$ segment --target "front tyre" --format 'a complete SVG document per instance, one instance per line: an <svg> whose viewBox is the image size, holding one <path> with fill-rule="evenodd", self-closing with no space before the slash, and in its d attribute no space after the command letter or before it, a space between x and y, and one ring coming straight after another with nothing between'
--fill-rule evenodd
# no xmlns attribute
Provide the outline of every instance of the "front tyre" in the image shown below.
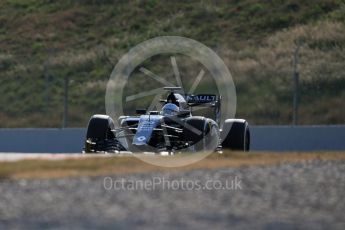
<svg viewBox="0 0 345 230"><path fill-rule="evenodd" d="M250 133L249 126L248 122L242 119L227 119L224 124L221 137L222 137L222 148L225 149L240 151L249 151L250 147Z"/></svg>
<svg viewBox="0 0 345 230"><path fill-rule="evenodd" d="M112 130L114 130L114 124L113 119L106 115L95 115L90 118L88 125L85 144L85 148L84 149L85 153L97 152L102 151L106 151L110 149L115 144L113 144L115 140L115 136Z"/></svg>

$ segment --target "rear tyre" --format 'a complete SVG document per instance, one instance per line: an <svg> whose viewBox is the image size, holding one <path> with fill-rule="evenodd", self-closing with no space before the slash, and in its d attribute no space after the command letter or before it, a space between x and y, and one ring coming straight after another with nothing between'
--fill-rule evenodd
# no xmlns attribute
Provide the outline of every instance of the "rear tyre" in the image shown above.
<svg viewBox="0 0 345 230"><path fill-rule="evenodd" d="M98 150L102 151L103 149L102 148L98 149L96 149L100 146L96 143L105 142L108 140L113 140L115 139L115 135L112 131L114 128L114 123L112 119L108 116L106 115L95 115L93 116L92 116L88 124L85 146L85 153L88 153L95 152Z"/></svg>
<svg viewBox="0 0 345 230"><path fill-rule="evenodd" d="M222 137L222 148L225 149L241 151L249 151L250 147L250 132L248 122L244 120L240 119L227 119L224 124L221 137Z"/></svg>

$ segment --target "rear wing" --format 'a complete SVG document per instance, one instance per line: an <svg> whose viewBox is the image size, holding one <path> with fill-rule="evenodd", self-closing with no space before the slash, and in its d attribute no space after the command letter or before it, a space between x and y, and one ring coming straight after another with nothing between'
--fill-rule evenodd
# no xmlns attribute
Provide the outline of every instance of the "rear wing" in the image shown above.
<svg viewBox="0 0 345 230"><path fill-rule="evenodd" d="M187 94L183 96L185 97L186 102L190 107L192 113L192 107L198 107L196 106L205 107L209 107L213 109L214 120L219 124L217 125L219 125L221 117L221 96L216 95L212 94L203 94L195 95Z"/></svg>
<svg viewBox="0 0 345 230"><path fill-rule="evenodd" d="M160 100L160 102L165 103L168 101L170 101L175 104L179 99L180 101L180 106L182 102L181 98L185 99L183 101L184 105L188 105L192 114L193 110L192 107L207 107L212 108L213 112L214 119L220 126L221 110L221 96L216 95L212 94L200 94L196 95L190 94L183 94L183 91L181 87L164 87L164 90L166 90L171 92L167 100ZM174 93L177 91L182 91L182 94L178 93Z"/></svg>
<svg viewBox="0 0 345 230"><path fill-rule="evenodd" d="M187 94L184 96L186 101L189 106L199 106L211 104L211 105L215 105L218 103L220 103L221 97L216 95L210 94L205 94L193 95Z"/></svg>

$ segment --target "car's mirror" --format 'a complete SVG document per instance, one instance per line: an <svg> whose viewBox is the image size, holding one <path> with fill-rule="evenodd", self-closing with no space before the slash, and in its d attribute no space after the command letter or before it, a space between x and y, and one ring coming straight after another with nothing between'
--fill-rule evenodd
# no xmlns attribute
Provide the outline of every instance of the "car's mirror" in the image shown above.
<svg viewBox="0 0 345 230"><path fill-rule="evenodd" d="M136 114L141 115L147 114L146 113L146 109L136 109Z"/></svg>
<svg viewBox="0 0 345 230"><path fill-rule="evenodd" d="M152 115L159 115L159 111L150 111L149 114Z"/></svg>

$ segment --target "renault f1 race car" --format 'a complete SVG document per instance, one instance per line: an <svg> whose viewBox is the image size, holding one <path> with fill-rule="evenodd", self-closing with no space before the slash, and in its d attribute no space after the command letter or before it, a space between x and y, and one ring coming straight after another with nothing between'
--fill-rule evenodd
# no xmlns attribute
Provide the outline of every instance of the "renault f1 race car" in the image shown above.
<svg viewBox="0 0 345 230"><path fill-rule="evenodd" d="M118 118L119 127L115 127L115 123L111 117L106 115L93 115L88 124L84 151L85 153L118 152L124 151L137 152L161 152L166 151L172 153L186 151L190 152L209 151L213 151L217 149L228 149L242 151L248 151L250 144L250 134L248 122L242 119L226 119L220 130L221 96L213 95L189 95L175 92L182 89L178 87L166 87L163 89L171 91L166 100L161 100L162 107L161 111L155 111L137 110L137 116L122 116ZM193 116L193 107L208 107L212 109L214 118L210 118L201 116Z"/></svg>

